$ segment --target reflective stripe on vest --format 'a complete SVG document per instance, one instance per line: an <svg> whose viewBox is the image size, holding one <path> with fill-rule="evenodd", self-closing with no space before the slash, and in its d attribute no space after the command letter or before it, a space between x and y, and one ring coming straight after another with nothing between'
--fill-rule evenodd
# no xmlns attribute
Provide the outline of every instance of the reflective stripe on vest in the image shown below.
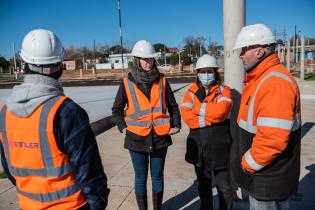
<svg viewBox="0 0 315 210"><path fill-rule="evenodd" d="M186 102L182 103L182 105L180 106L185 107L192 109L193 108L194 100L194 93L190 91L189 93L192 101L190 104L190 102Z"/></svg>
<svg viewBox="0 0 315 210"><path fill-rule="evenodd" d="M74 171L70 165L71 164L65 164L59 167L54 167L54 163L52 161L52 155L46 130L46 123L48 123L48 116L52 108L55 104L61 97L55 97L49 100L43 104L43 108L40 113L39 136L40 149L43 163L45 164L43 169L18 168L12 166L10 158L10 153L7 136L6 127L6 119L7 107L5 106L1 109L0 114L0 126L2 134L2 138L6 155L9 171L13 176L22 177L38 176L39 177L61 177ZM25 192L17 188L18 193L28 198L42 202L49 202L66 198L80 191L80 188L77 183L74 183L62 189L54 192L44 193L35 193Z"/></svg>
<svg viewBox="0 0 315 210"><path fill-rule="evenodd" d="M262 117L258 117L256 121L256 127L253 123L254 110L254 106L256 95L260 87L263 83L265 81L271 77L274 76L279 77L288 81L293 84L293 81L286 75L279 72L274 71L267 74L260 82L257 87L255 91L252 99L249 106L247 117L247 121L240 119L238 125L245 130L251 133L256 134L257 130L257 126L265 126L284 129L294 131L298 129L300 125L299 114L299 109L296 105L295 114L295 119L291 121L292 120L287 120L276 118Z"/></svg>
<svg viewBox="0 0 315 210"><path fill-rule="evenodd" d="M43 203L47 202L51 202L63 199L64 198L68 197L80 191L80 186L79 188L78 184L74 183L74 184L60 190L48 193L44 193L38 194L34 193L24 192L18 189L17 188L17 192L24 196L32 199Z"/></svg>
<svg viewBox="0 0 315 210"><path fill-rule="evenodd" d="M166 109L164 108L163 107L163 87L164 86L160 87L160 106L158 107L152 107L151 110L147 109L145 110L141 110L140 107L139 103L136 96L136 92L134 88L133 82L131 82L128 78L127 81L130 92L130 94L132 98L132 102L135 109L135 113L131 114L127 114L126 116L130 118L138 118L143 116L148 115L153 112L156 113L166 113ZM151 127L151 122L147 122L135 120L131 120L130 119L126 120L126 122L127 125L143 127ZM164 125L170 122L169 118L168 120L164 119L165 120L155 120L153 123L153 125Z"/></svg>
<svg viewBox="0 0 315 210"><path fill-rule="evenodd" d="M261 170L261 169L265 167L261 165L256 162L251 155L249 149L245 154L245 159L248 164L254 169L257 171Z"/></svg>

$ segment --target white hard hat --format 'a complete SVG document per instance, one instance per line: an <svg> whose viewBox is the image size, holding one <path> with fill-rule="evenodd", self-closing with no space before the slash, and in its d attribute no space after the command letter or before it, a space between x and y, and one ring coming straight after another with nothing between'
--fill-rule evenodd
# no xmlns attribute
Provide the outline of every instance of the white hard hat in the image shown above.
<svg viewBox="0 0 315 210"><path fill-rule="evenodd" d="M155 53L154 47L152 45L149 41L145 40L139 40L134 46L132 50L131 55L135 57L146 58L152 58L157 57L157 53Z"/></svg>
<svg viewBox="0 0 315 210"><path fill-rule="evenodd" d="M207 54L202 56L197 60L196 67L196 69L207 68L211 67L216 68L218 68L218 65L216 59L214 57Z"/></svg>
<svg viewBox="0 0 315 210"><path fill-rule="evenodd" d="M42 29L39 29L31 31L24 37L20 54L20 56L24 62L31 64L38 65L44 65L58 63L62 61L65 57L66 53L59 39L55 34L50 31Z"/></svg>
<svg viewBox="0 0 315 210"><path fill-rule="evenodd" d="M262 24L257 24L253 25L249 25L242 28L237 37L235 43L233 50L240 49L244 47L256 45L266 45L271 44L276 42L275 37L273 33L266 25Z"/></svg>

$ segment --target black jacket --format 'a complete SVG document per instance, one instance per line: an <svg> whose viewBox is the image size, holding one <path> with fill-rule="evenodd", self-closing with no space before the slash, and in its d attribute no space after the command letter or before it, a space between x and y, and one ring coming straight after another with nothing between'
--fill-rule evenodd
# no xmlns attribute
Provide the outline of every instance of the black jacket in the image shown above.
<svg viewBox="0 0 315 210"><path fill-rule="evenodd" d="M230 132L230 120L226 120L221 123L214 124L210 126L202 128L191 129L187 138L187 148L185 158L186 162L193 164L198 167L201 167L204 160L206 170L221 170L229 168L230 152L231 148L232 140ZM204 101L206 95L204 90L201 86L196 93L196 95L200 101Z"/></svg>
<svg viewBox="0 0 315 210"><path fill-rule="evenodd" d="M131 132L127 130L125 139L124 148L139 152L152 152L160 149L165 148L172 144L171 138L169 135L159 136L154 132L154 128L148 136L143 137ZM121 81L112 109L112 114L115 122L121 133L124 128L127 128L127 125L124 119L125 115L124 111L125 107L128 102L127 96L123 81ZM179 109L175 99L171 87L166 79L166 103L169 115L170 115L170 121L171 127L181 128L181 118ZM137 83L130 72L128 75L128 79L136 84L139 89L144 93L146 97L150 100L150 96L152 84L146 85L141 83Z"/></svg>

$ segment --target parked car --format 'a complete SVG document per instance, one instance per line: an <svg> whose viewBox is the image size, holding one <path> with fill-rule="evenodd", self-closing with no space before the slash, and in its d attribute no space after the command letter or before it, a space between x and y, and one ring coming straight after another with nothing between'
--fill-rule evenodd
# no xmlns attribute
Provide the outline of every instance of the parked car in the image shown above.
<svg viewBox="0 0 315 210"><path fill-rule="evenodd" d="M158 69L162 71L169 72L169 71L174 70L174 66L169 64L163 64L159 66Z"/></svg>

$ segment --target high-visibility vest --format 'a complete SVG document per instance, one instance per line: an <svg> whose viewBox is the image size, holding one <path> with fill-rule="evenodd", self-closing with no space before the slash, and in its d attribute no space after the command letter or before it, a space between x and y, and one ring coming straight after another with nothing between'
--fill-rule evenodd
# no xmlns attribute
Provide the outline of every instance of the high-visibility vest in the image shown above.
<svg viewBox="0 0 315 210"><path fill-rule="evenodd" d="M166 81L165 77L161 77L160 82L154 82L151 89L150 101L144 94L137 86L136 84L131 81L127 78L124 78L124 85L126 92L128 100L128 104L127 106L125 120L127 124L127 130L140 136L146 136L150 134L152 127L157 135L167 135L170 129L170 117L167 111L167 106L165 101Z"/></svg>
<svg viewBox="0 0 315 210"><path fill-rule="evenodd" d="M229 87L221 85L216 85L211 87L210 94L202 101L200 101L196 94L199 89L198 85L194 82L189 88L185 94L181 108L182 115L185 122L191 129L207 127L213 124L217 123L221 123L229 117L230 111L232 104L232 97L231 92Z"/></svg>
<svg viewBox="0 0 315 210"><path fill-rule="evenodd" d="M5 154L8 165L9 171L15 179L20 208L24 210L30 210L49 209L53 210L66 209L77 209L86 204L86 201L82 192L75 179L74 171L69 162L69 158L66 154L59 150L56 141L54 134L54 119L58 109L67 97L61 96L50 99L41 105L28 117L19 117L12 114L4 104L0 112L0 126L1 140L4 147Z"/></svg>
<svg viewBox="0 0 315 210"><path fill-rule="evenodd" d="M252 175L241 172L239 180L240 186L256 199L269 200L285 200L291 196L296 192L299 178L300 158L301 123L300 100L299 89L295 80L291 75L279 62L278 56L274 54L269 56L258 65L245 79L247 83L243 90L239 113L237 122L239 127L239 132L240 136L237 140L240 144L234 148L239 148L239 152L240 158L235 165L240 166L240 162L244 169L252 173Z"/></svg>

